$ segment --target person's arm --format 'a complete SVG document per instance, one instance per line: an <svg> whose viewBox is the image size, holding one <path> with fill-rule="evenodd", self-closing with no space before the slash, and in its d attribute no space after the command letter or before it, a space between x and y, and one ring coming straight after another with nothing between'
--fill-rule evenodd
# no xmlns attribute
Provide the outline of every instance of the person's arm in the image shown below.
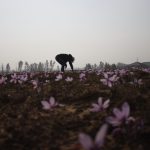
<svg viewBox="0 0 150 150"><path fill-rule="evenodd" d="M70 66L73 72L73 65L71 61L69 61Z"/></svg>

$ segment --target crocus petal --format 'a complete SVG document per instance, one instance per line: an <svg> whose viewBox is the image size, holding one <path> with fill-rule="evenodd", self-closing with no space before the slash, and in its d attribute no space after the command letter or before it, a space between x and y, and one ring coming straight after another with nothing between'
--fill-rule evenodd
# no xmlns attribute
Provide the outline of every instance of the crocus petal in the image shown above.
<svg viewBox="0 0 150 150"><path fill-rule="evenodd" d="M91 108L90 111L93 112L99 112L101 110L98 108Z"/></svg>
<svg viewBox="0 0 150 150"><path fill-rule="evenodd" d="M112 82L115 82L116 76L117 75L113 75L113 76L108 79Z"/></svg>
<svg viewBox="0 0 150 150"><path fill-rule="evenodd" d="M109 80L108 82L108 86L111 87L112 87L112 84Z"/></svg>
<svg viewBox="0 0 150 150"><path fill-rule="evenodd" d="M105 109L105 108L109 107L110 100L109 99L104 102L102 107Z"/></svg>
<svg viewBox="0 0 150 150"><path fill-rule="evenodd" d="M43 104L43 109L47 110L50 109L50 104L46 101L41 101L42 106Z"/></svg>
<svg viewBox="0 0 150 150"><path fill-rule="evenodd" d="M126 102L124 104L123 102L122 109L123 114L125 117L126 118L129 116L130 110L129 104Z"/></svg>
<svg viewBox="0 0 150 150"><path fill-rule="evenodd" d="M102 106L102 98L100 97L99 96L98 101L99 106Z"/></svg>
<svg viewBox="0 0 150 150"><path fill-rule="evenodd" d="M99 105L95 103L92 103L92 106L98 108L99 108Z"/></svg>
<svg viewBox="0 0 150 150"><path fill-rule="evenodd" d="M106 73L104 73L104 77L107 79L108 78L108 74Z"/></svg>
<svg viewBox="0 0 150 150"><path fill-rule="evenodd" d="M91 149L94 145L94 144L90 136L86 134L82 133L80 133L79 136L79 141L81 145L82 145L85 150L91 150Z"/></svg>
<svg viewBox="0 0 150 150"><path fill-rule="evenodd" d="M61 79L56 78L58 79L55 79L55 81L59 81Z"/></svg>
<svg viewBox="0 0 150 150"><path fill-rule="evenodd" d="M99 109L101 107L97 104L94 103L92 104L93 108Z"/></svg>
<svg viewBox="0 0 150 150"><path fill-rule="evenodd" d="M55 105L55 101L54 97L50 97L49 102L51 106Z"/></svg>
<svg viewBox="0 0 150 150"><path fill-rule="evenodd" d="M122 119L124 114L117 108L114 108L113 111L114 115L120 120Z"/></svg>
<svg viewBox="0 0 150 150"><path fill-rule="evenodd" d="M107 80L105 79L100 79L101 82L105 85L107 85Z"/></svg>
<svg viewBox="0 0 150 150"><path fill-rule="evenodd" d="M62 107L66 106L63 104L58 104L58 106Z"/></svg>
<svg viewBox="0 0 150 150"><path fill-rule="evenodd" d="M108 117L106 118L106 122L112 125L113 126L118 126L122 123L116 118L114 117L109 116L111 117Z"/></svg>
<svg viewBox="0 0 150 150"><path fill-rule="evenodd" d="M127 117L126 124L128 124L130 122L135 122L135 118L133 117L129 117L128 119Z"/></svg>
<svg viewBox="0 0 150 150"><path fill-rule="evenodd" d="M109 125L106 124L102 125L102 126L98 132L95 139L95 143L98 148L101 148L99 147L103 146L105 137L108 129L108 126Z"/></svg>

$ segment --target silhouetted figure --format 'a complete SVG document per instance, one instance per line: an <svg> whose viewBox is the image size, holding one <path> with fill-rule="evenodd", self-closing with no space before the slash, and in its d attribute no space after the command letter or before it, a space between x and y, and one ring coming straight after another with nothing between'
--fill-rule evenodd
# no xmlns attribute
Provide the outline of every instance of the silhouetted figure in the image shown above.
<svg viewBox="0 0 150 150"><path fill-rule="evenodd" d="M57 54L55 58L58 63L61 64L61 71L64 72L64 67L66 70L67 66L67 63L68 61L73 72L73 64L72 64L74 60L74 57L70 54L58 54L58 56Z"/></svg>

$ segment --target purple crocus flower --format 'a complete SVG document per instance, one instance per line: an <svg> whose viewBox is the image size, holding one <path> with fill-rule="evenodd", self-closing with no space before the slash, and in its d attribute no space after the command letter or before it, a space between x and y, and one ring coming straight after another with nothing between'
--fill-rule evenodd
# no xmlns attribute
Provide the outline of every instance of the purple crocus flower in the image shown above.
<svg viewBox="0 0 150 150"><path fill-rule="evenodd" d="M146 68L142 69L142 71L149 73L150 73L150 68Z"/></svg>
<svg viewBox="0 0 150 150"><path fill-rule="evenodd" d="M104 144L104 139L105 139L108 127L108 126L109 125L106 124L102 125L102 126L97 133L94 142L90 136L84 133L80 133L79 136L79 141L82 146L85 150L100 150L100 149Z"/></svg>
<svg viewBox="0 0 150 150"><path fill-rule="evenodd" d="M123 123L127 124L131 121L135 121L136 120L132 117L130 116L129 118L130 112L130 107L128 103L126 102L124 102L122 106L121 110L117 108L114 108L113 111L114 116L110 116L106 118L106 122L110 124L115 127L122 125Z"/></svg>
<svg viewBox="0 0 150 150"><path fill-rule="evenodd" d="M143 84L142 79L136 79L135 77L134 82L135 84L139 85L139 86Z"/></svg>
<svg viewBox="0 0 150 150"><path fill-rule="evenodd" d="M86 73L80 73L79 77L80 79L80 81L82 81L86 79L85 74Z"/></svg>
<svg viewBox="0 0 150 150"><path fill-rule="evenodd" d="M62 79L62 74L58 74L56 77L55 81L58 81Z"/></svg>
<svg viewBox="0 0 150 150"><path fill-rule="evenodd" d="M41 101L42 106L43 104L43 109L48 110L54 110L52 109L58 106L63 107L61 106L65 106L63 104L59 104L58 101L57 103L54 97L50 97L49 101L44 101L46 100Z"/></svg>
<svg viewBox="0 0 150 150"><path fill-rule="evenodd" d="M18 77L15 72L14 75L11 75L11 80L10 81L11 83L15 83L16 84L18 80Z"/></svg>
<svg viewBox="0 0 150 150"><path fill-rule="evenodd" d="M5 84L7 79L7 78L2 76L0 79L0 84Z"/></svg>
<svg viewBox="0 0 150 150"><path fill-rule="evenodd" d="M25 83L28 79L28 78L27 74L23 75L18 76L18 81L21 85L24 81Z"/></svg>
<svg viewBox="0 0 150 150"><path fill-rule="evenodd" d="M98 103L96 103L98 104L94 103L91 105L94 107L89 110L93 112L98 112L103 110L107 108L108 107L109 107L110 100L109 99L104 102L103 102L101 97L98 98Z"/></svg>
<svg viewBox="0 0 150 150"><path fill-rule="evenodd" d="M73 78L72 77L68 77L64 80L68 82L74 81L73 80Z"/></svg>
<svg viewBox="0 0 150 150"><path fill-rule="evenodd" d="M116 76L118 75L114 75L110 77L109 78L108 73L104 73L104 79L100 79L101 82L105 85L106 85L110 87L112 87L114 82L115 82L120 78Z"/></svg>
<svg viewBox="0 0 150 150"><path fill-rule="evenodd" d="M127 75L127 70L123 69L122 69L120 70L119 71L119 75L122 76Z"/></svg>
<svg viewBox="0 0 150 150"><path fill-rule="evenodd" d="M37 89L38 87L38 81L37 80L33 80L31 81L34 87L32 88Z"/></svg>

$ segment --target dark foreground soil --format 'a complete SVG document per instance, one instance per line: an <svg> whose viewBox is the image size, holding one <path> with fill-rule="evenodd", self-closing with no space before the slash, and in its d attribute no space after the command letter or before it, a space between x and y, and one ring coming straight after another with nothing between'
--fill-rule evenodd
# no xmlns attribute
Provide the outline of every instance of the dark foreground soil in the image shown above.
<svg viewBox="0 0 150 150"><path fill-rule="evenodd" d="M86 81L80 81L78 72L73 73L69 72L64 74L63 78L69 76L75 79L71 82L66 82L64 79L56 82L55 80L56 74L50 72L48 77L44 77L44 73L36 74L33 78L22 84L16 83L18 84L8 83L10 75L7 75L8 79L7 83L0 85L0 150L83 150L82 146L80 145L78 137L81 132L88 134L94 139L97 132L104 122L106 117L112 115L112 111L114 107L120 107L125 101L129 103L131 111L130 114L137 120L129 126L122 126L126 132L113 135L113 127L110 126L106 137L104 146L100 149L107 150L148 150L150 143L150 73L135 70L133 75L128 74L119 79L118 83L111 88L104 85L100 82L101 75L97 75L95 72L91 73L86 73ZM110 99L110 104L109 108L101 112L90 112L89 109L92 103L96 103L99 97L103 97L103 99ZM63 107L56 107L53 111L42 109L41 100L48 99L52 96L60 103L66 105ZM141 86L135 85L129 83L135 77L139 79L142 79L143 83ZM29 81L34 79L38 79L39 83L38 89L33 89L33 85ZM48 83L44 82L48 79Z"/></svg>

